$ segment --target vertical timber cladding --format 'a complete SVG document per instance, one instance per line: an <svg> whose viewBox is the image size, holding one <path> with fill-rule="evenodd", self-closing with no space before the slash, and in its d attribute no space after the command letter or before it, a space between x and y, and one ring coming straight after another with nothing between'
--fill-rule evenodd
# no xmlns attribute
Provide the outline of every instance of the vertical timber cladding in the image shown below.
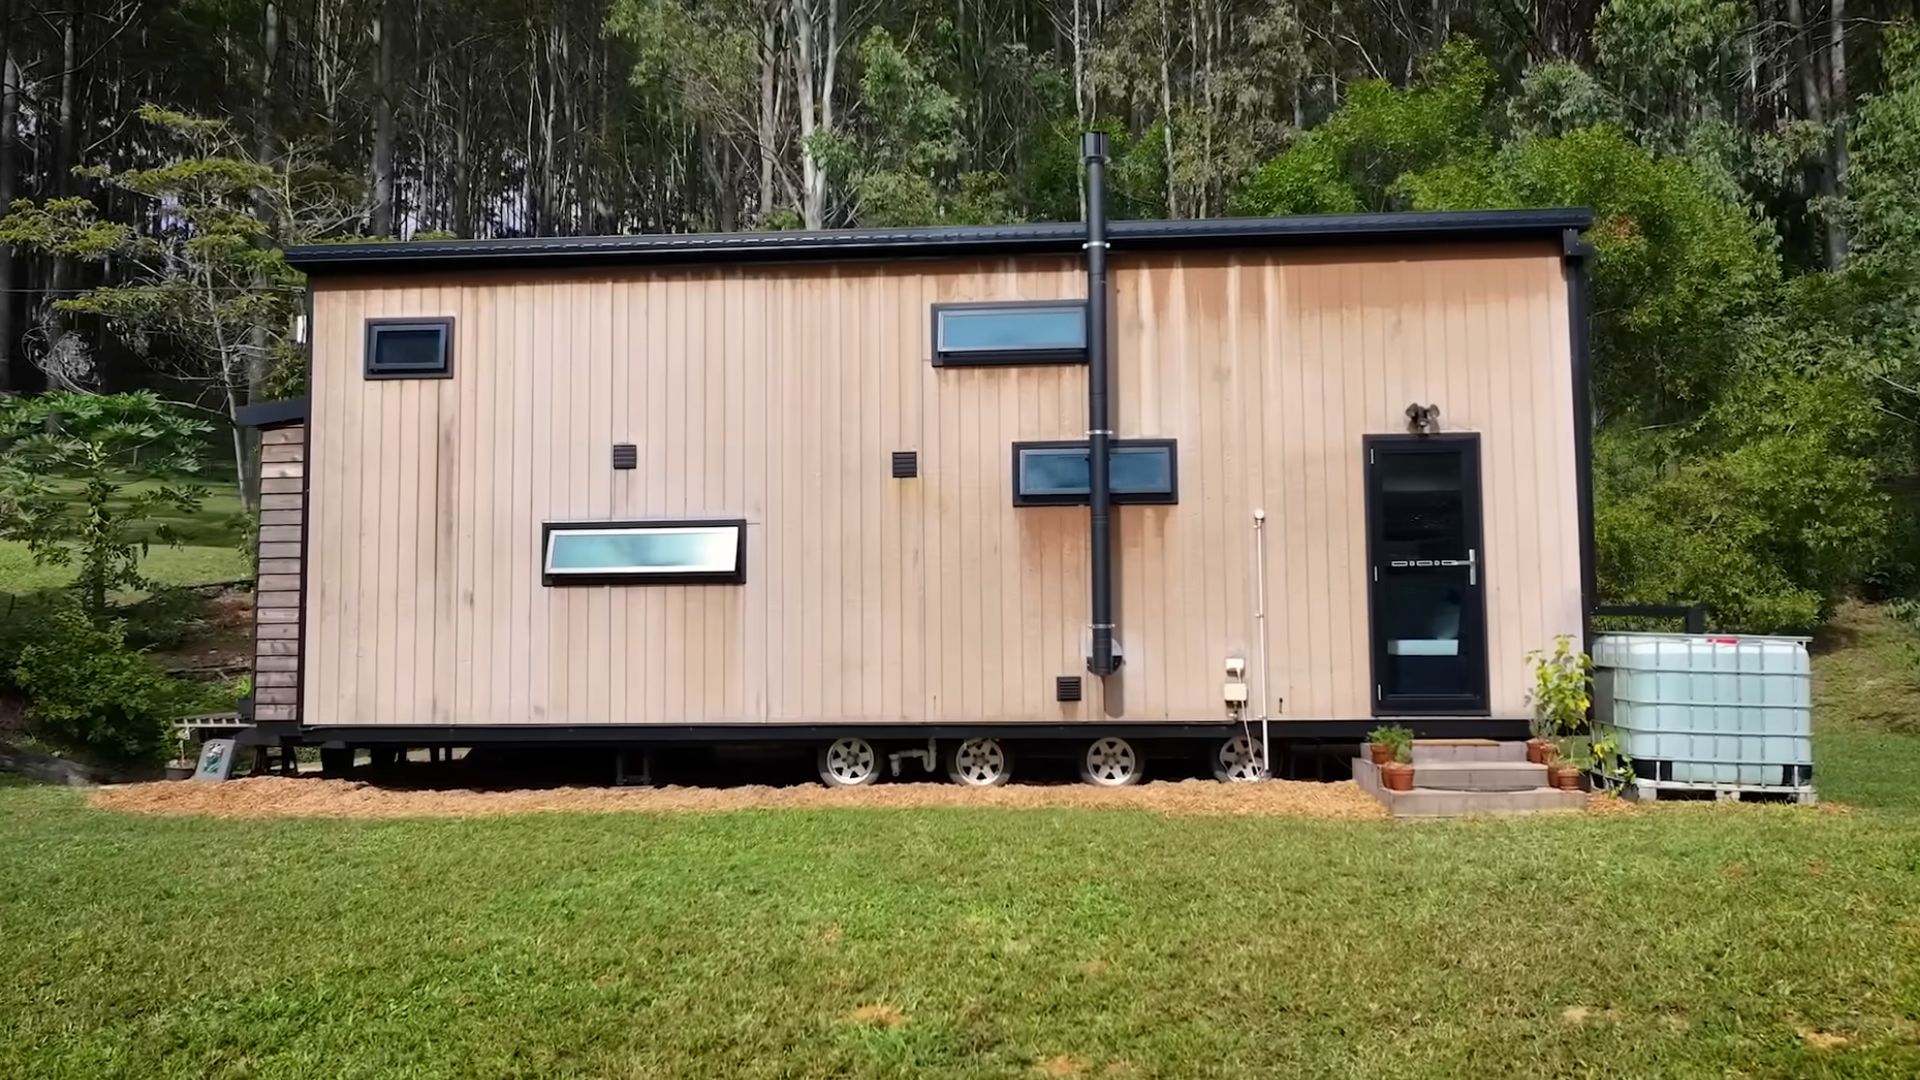
<svg viewBox="0 0 1920 1080"><path fill-rule="evenodd" d="M257 547L255 610L254 702L256 722L298 722L302 659L301 638L305 542L306 425L302 422L267 428L261 432L260 516Z"/></svg>
<svg viewBox="0 0 1920 1080"><path fill-rule="evenodd" d="M1371 718L1363 438L1405 431L1408 403L1439 405L1443 429L1481 435L1493 712L1526 716L1527 651L1581 630L1572 398L1564 275L1555 241L1217 252L1117 252L1113 264L1114 426L1121 436L1178 440L1180 502L1122 508L1115 521L1118 625L1125 661L1118 680L1089 680L1083 701L1057 701L1056 678L1083 673L1089 580L1085 507L1013 507L1008 462L1012 443L1083 436L1087 369L1078 365L938 369L927 361L932 303L1080 297L1086 284L1079 259L1061 255L804 265L483 272L316 279L311 423L325 447L312 462L303 724L479 724L1147 720L1219 719L1223 658L1255 658L1252 509L1266 510L1271 693L1277 719ZM546 589L539 573L543 521L739 517L750 522L744 585ZM450 380L366 380L363 343L366 318L451 317L459 328ZM296 641L299 597L270 602L263 575L262 640ZM891 454L918 451L918 477L894 479ZM635 443L638 468L614 470L608 448Z"/></svg>

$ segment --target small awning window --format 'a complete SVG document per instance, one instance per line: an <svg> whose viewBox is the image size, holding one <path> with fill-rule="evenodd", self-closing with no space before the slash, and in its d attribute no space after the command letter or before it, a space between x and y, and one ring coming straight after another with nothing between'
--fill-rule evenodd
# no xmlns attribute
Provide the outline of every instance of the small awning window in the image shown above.
<svg viewBox="0 0 1920 1080"><path fill-rule="evenodd" d="M715 521L585 522L548 523L544 528L543 579L547 585L602 584L738 584L744 580L745 520Z"/></svg>
<svg viewBox="0 0 1920 1080"><path fill-rule="evenodd" d="M1083 300L935 304L933 310L933 363L940 366L1082 363L1086 360L1086 306Z"/></svg>
<svg viewBox="0 0 1920 1080"><path fill-rule="evenodd" d="M1089 501L1091 472L1088 442L1087 441L1014 443L1014 506L1084 505ZM1110 445L1109 468L1110 491L1115 504L1169 504L1177 502L1176 446L1173 440L1159 439L1116 440Z"/></svg>

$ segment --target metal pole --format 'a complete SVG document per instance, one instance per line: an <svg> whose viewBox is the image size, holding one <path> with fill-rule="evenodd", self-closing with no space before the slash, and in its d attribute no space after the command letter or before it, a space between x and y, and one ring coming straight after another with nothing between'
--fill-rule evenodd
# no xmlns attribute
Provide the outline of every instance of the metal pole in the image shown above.
<svg viewBox="0 0 1920 1080"><path fill-rule="evenodd" d="M1267 618L1265 608L1266 590L1264 550L1264 527L1266 516L1263 509L1255 509L1254 516L1256 575L1256 609L1255 616L1258 634L1261 741L1261 767L1264 774L1271 778L1271 744L1269 734L1269 659Z"/></svg>

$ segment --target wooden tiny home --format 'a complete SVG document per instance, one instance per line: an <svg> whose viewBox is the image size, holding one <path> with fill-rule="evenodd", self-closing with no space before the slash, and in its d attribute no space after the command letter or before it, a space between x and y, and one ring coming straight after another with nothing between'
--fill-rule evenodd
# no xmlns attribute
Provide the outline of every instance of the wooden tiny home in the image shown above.
<svg viewBox="0 0 1920 1080"><path fill-rule="evenodd" d="M1111 224L1105 335L1088 334L1086 225L356 245L294 251L311 284L311 396L262 408L269 505L261 536L259 729L263 737L335 746L800 738L871 753L888 745L1014 748L1022 736L1072 743L1117 736L1139 755L1167 740L1267 739L1356 737L1387 716L1442 736L1513 733L1529 714L1527 652L1583 631L1590 555L1584 428L1583 212L1535 211ZM1112 674L1092 668L1089 377L1109 365Z"/></svg>

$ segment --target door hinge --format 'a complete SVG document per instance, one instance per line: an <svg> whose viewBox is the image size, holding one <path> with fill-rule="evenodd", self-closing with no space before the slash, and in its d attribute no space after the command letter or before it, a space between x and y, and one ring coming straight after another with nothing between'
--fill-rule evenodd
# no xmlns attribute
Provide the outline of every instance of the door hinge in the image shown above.
<svg viewBox="0 0 1920 1080"><path fill-rule="evenodd" d="M1383 696L1382 688L1381 684L1376 684L1376 702L1383 701Z"/></svg>
<svg viewBox="0 0 1920 1080"><path fill-rule="evenodd" d="M1376 564L1372 569L1372 579L1376 584L1379 580L1379 568Z"/></svg>
<svg viewBox="0 0 1920 1080"><path fill-rule="evenodd" d="M1375 456L1376 452L1373 448L1369 448L1369 465L1378 463Z"/></svg>

